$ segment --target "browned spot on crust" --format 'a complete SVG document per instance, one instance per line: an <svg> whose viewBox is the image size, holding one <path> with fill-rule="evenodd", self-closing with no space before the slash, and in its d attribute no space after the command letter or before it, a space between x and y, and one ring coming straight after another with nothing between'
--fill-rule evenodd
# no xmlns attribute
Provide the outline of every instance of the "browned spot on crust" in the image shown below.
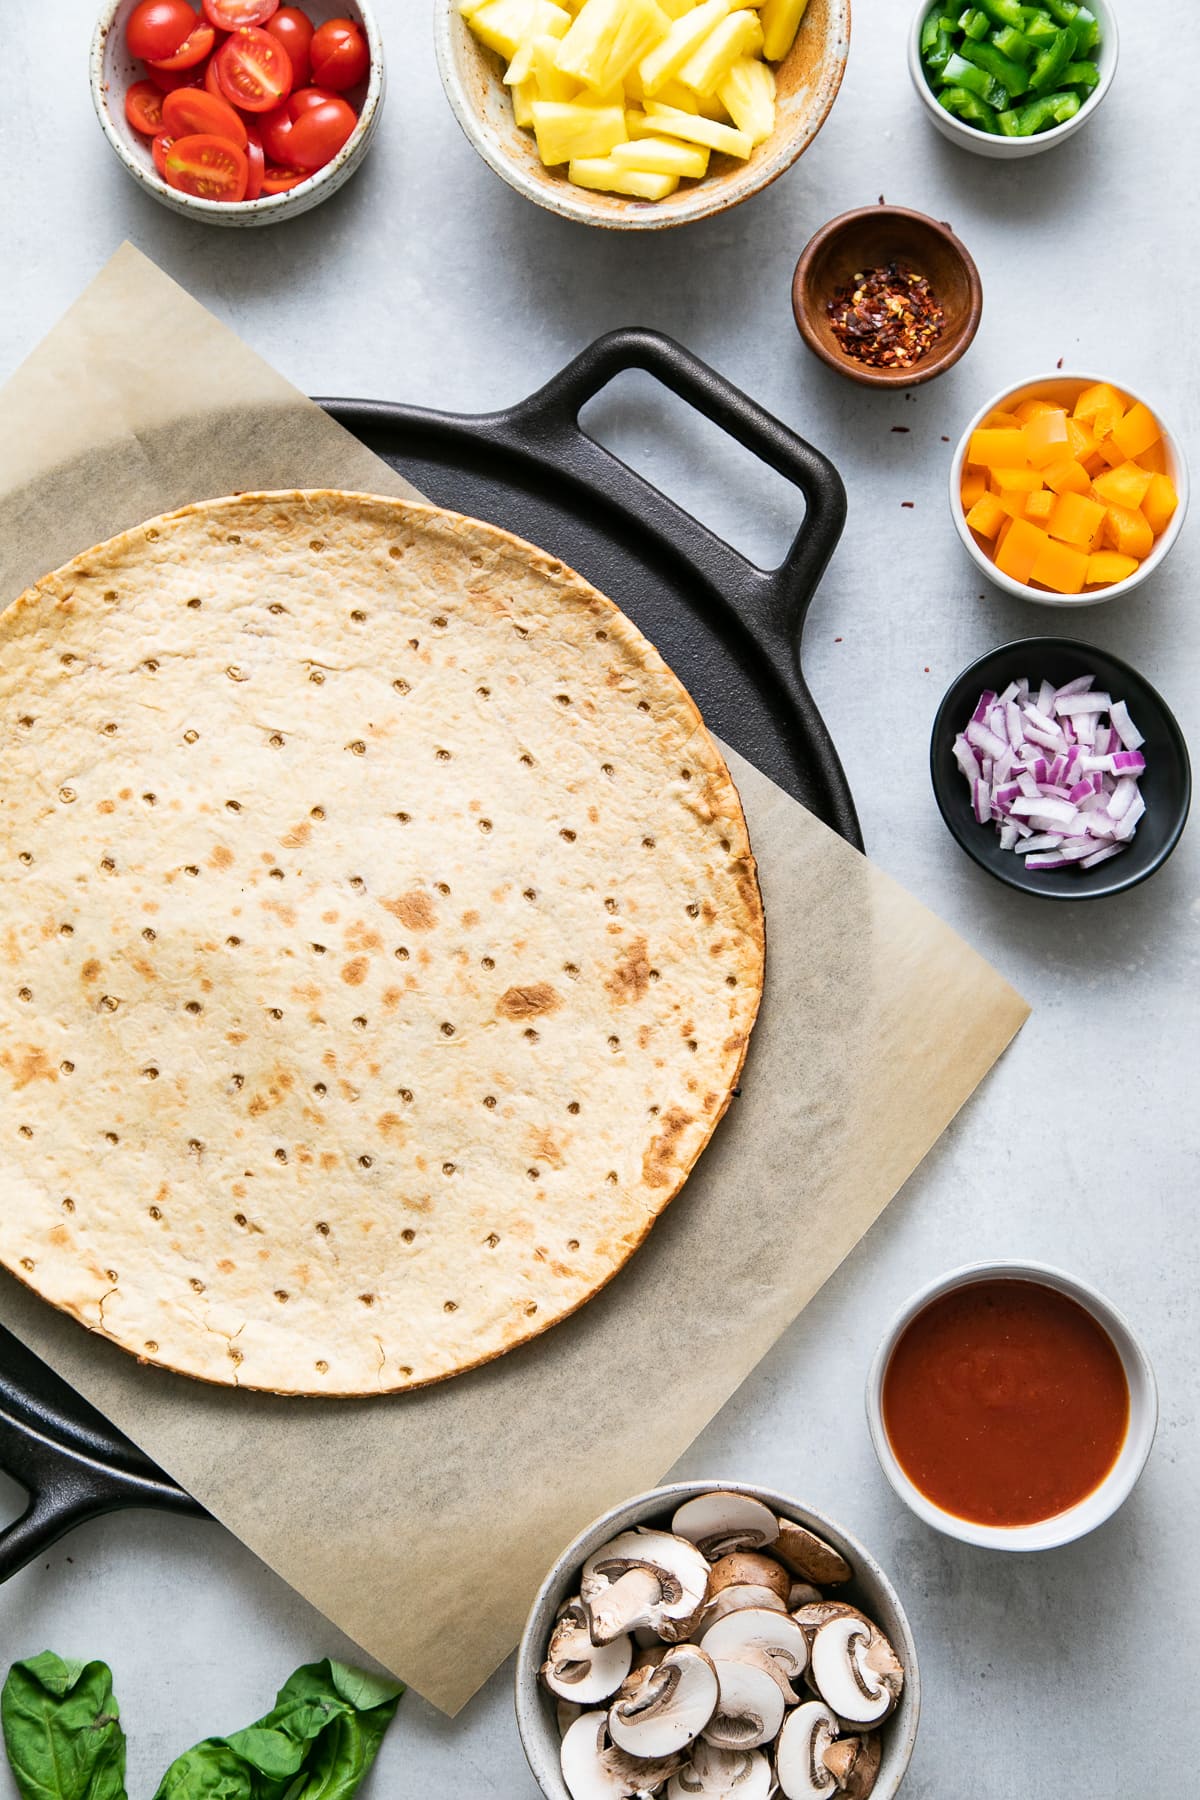
<svg viewBox="0 0 1200 1800"><path fill-rule="evenodd" d="M651 1188L660 1188L670 1185L675 1177L672 1165L679 1138L691 1121L691 1115L679 1107L671 1107L661 1118L659 1132L652 1140L642 1159L642 1174L644 1183Z"/></svg>
<svg viewBox="0 0 1200 1800"><path fill-rule="evenodd" d="M321 1167L326 1170L336 1168L339 1160L336 1154L332 1152L322 1152L320 1158Z"/></svg>
<svg viewBox="0 0 1200 1800"><path fill-rule="evenodd" d="M101 964L97 959L91 958L82 965L81 975L83 982L91 982L97 979L101 971Z"/></svg>
<svg viewBox="0 0 1200 1800"><path fill-rule="evenodd" d="M627 946L618 959L604 985L607 991L617 1005L624 1005L641 999L649 988L651 967L646 939L640 936Z"/></svg>
<svg viewBox="0 0 1200 1800"><path fill-rule="evenodd" d="M391 985L384 992L382 996L382 1004L387 1011L395 1010L403 997L403 989Z"/></svg>
<svg viewBox="0 0 1200 1800"><path fill-rule="evenodd" d="M43 1046L27 1045L14 1051L6 1050L0 1052L0 1064L12 1077L13 1090L18 1091L36 1080L58 1081L58 1068L51 1062Z"/></svg>
<svg viewBox="0 0 1200 1800"><path fill-rule="evenodd" d="M382 947L383 940L378 932L367 927L363 921L359 920L347 927L344 933L344 941L347 949L367 951L378 949Z"/></svg>
<svg viewBox="0 0 1200 1800"><path fill-rule="evenodd" d="M380 902L384 909L398 919L407 929L421 931L433 929L436 923L436 917L430 897L420 890L414 890L395 899L385 899Z"/></svg>
<svg viewBox="0 0 1200 1800"><path fill-rule="evenodd" d="M553 1168L562 1168L565 1162L563 1141L547 1128L539 1129L531 1126L525 1137L525 1145L531 1159L549 1164Z"/></svg>
<svg viewBox="0 0 1200 1800"><path fill-rule="evenodd" d="M369 971L369 960L364 956L359 956L346 963L341 970L341 978L347 985L354 986L361 985Z"/></svg>
<svg viewBox="0 0 1200 1800"><path fill-rule="evenodd" d="M115 812L115 802L108 799L100 801L97 806L97 810L102 814L111 814Z"/></svg>
<svg viewBox="0 0 1200 1800"><path fill-rule="evenodd" d="M417 1197L405 1197L402 1203L406 1209L424 1214L432 1211L432 1200L429 1195Z"/></svg>
<svg viewBox="0 0 1200 1800"><path fill-rule="evenodd" d="M390 1111L382 1114L376 1121L376 1128L380 1135L394 1144L402 1145L408 1137L408 1129L401 1117L395 1113Z"/></svg>
<svg viewBox="0 0 1200 1800"><path fill-rule="evenodd" d="M480 915L476 909L467 909L462 915L461 921L464 928L470 929L476 926L480 921Z"/></svg>
<svg viewBox="0 0 1200 1800"><path fill-rule="evenodd" d="M260 900L259 904L263 911L274 913L284 925L290 928L295 927L297 915L294 908L289 904L268 897Z"/></svg>
<svg viewBox="0 0 1200 1800"><path fill-rule="evenodd" d="M497 1003L497 1011L505 1017L515 1021L555 1012L562 1002L554 988L549 983L540 983L511 987L502 995Z"/></svg>
<svg viewBox="0 0 1200 1800"><path fill-rule="evenodd" d="M217 1267L220 1272L227 1275L232 1274L236 1271L236 1264L231 1260L226 1258L218 1261Z"/></svg>
<svg viewBox="0 0 1200 1800"><path fill-rule="evenodd" d="M311 823L307 820L303 820L283 834L279 841L282 846L288 848L294 848L301 847L306 844L311 836L312 830Z"/></svg>
<svg viewBox="0 0 1200 1800"><path fill-rule="evenodd" d="M220 870L228 869L234 862L233 852L224 844L215 844L207 860L210 867Z"/></svg>

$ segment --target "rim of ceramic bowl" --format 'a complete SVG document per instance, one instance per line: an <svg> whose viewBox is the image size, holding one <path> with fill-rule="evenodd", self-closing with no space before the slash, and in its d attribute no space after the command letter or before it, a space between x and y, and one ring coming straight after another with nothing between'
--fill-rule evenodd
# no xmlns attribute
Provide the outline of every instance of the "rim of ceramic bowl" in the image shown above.
<svg viewBox="0 0 1200 1800"><path fill-rule="evenodd" d="M1128 383L1114 380L1112 375L1057 369L1006 385L977 410L962 433L951 459L948 490L951 514L957 534L980 572L1005 592L1036 604L1064 609L1075 609L1105 604L1129 594L1159 569L1179 539L1190 502L1190 476L1181 440L1158 405ZM991 412L1006 409L1005 402L1016 402L1047 391L1057 384L1086 386L1107 381L1149 408L1159 425L1163 444L1174 467L1173 479L1179 501L1175 513L1151 551L1134 573L1106 588L1077 595L1061 595L1024 585L1000 570L976 542L967 522L961 500L961 476L971 435Z"/></svg>
<svg viewBox="0 0 1200 1800"><path fill-rule="evenodd" d="M562 175L547 183L527 173L493 136L467 83L460 76L454 41L455 27L461 23L456 0L435 0L433 24L436 61L444 92L463 133L481 158L514 190L541 207L574 222L616 230L667 229L724 213L765 190L790 169L811 145L825 123L840 90L848 59L851 33L851 0L829 0L831 27L837 29L833 51L821 64L818 108L804 131L785 137L770 155L770 141L754 150L755 162L747 163L745 174L754 176L733 192L702 180L687 191L684 205L645 204L625 211L609 210L605 202L621 198L573 187ZM472 39L472 51L482 59L489 53Z"/></svg>
<svg viewBox="0 0 1200 1800"><path fill-rule="evenodd" d="M89 70L93 105L107 141L128 174L176 210L198 218L222 223L253 218L264 223L292 211L305 211L327 185L331 194L357 162L374 128L385 87L383 40L378 24L367 0L352 0L368 42L371 59L367 90L354 131L333 159L301 183L278 194L235 202L211 201L176 190L161 178L152 162L148 166L131 154L116 127L105 79L104 58L107 42L124 0L107 0L97 21L91 44Z"/></svg>
<svg viewBox="0 0 1200 1800"><path fill-rule="evenodd" d="M902 1735L894 1733L889 1742L896 1744L894 1778L874 1790L875 1800L893 1800L906 1778L918 1730L921 1710L921 1679L916 1646L908 1617L892 1582L873 1554L839 1522L786 1494L759 1483L710 1477L667 1483L634 1495L606 1510L578 1533L555 1559L532 1602L517 1652L514 1682L514 1699L519 1734L532 1774L548 1800L557 1800L568 1792L564 1785L553 1791L544 1785L537 1764L543 1753L558 1765L558 1738L544 1704L538 1674L544 1655L545 1614L565 1576L574 1573L587 1555L617 1531L669 1513L684 1500L711 1491L743 1493L762 1500L775 1511L825 1536L851 1562L857 1579L864 1574L879 1591L892 1615L891 1626L905 1670L905 1682L893 1723L902 1723Z"/></svg>
<svg viewBox="0 0 1200 1800"><path fill-rule="evenodd" d="M925 19L934 8L937 0L918 0L908 42L908 65L912 82L930 118L944 134L979 154L990 155L996 160L1019 158L1050 149L1076 133L1093 115L1111 88L1119 64L1120 36L1115 11L1108 0L1088 0L1102 29L1101 43L1103 63L1098 84L1071 119L1031 138L996 138L967 124L940 106L927 78L920 53L920 35ZM1013 147L1000 150L1000 145Z"/></svg>
<svg viewBox="0 0 1200 1800"><path fill-rule="evenodd" d="M957 364L974 341L983 313L983 283L973 256L951 226L913 208L878 203L856 208L830 219L814 233L802 251L795 268L791 286L792 308L796 326L807 347L829 368L860 385L882 389L915 387L936 378ZM842 233L862 220L902 220L931 232L948 246L962 265L972 300L958 337L939 351L936 345L918 363L902 368L878 368L830 351L813 325L809 280L816 260Z"/></svg>
<svg viewBox="0 0 1200 1800"><path fill-rule="evenodd" d="M1158 1391L1152 1364L1128 1320L1102 1293L1075 1275L1039 1261L1001 1259L971 1263L947 1272L924 1285L900 1307L884 1333L869 1369L865 1396L868 1427L877 1459L892 1489L916 1516L941 1533L978 1547L1009 1552L1034 1552L1062 1547L1093 1531L1113 1516L1126 1501L1143 1472L1154 1441L1158 1420ZM945 1294L990 1279L1025 1280L1056 1289L1082 1306L1110 1338L1122 1362L1130 1397L1129 1422L1122 1448L1110 1472L1093 1492L1067 1510L1027 1526L997 1527L978 1524L949 1513L928 1499L903 1471L889 1441L882 1413L882 1388L889 1360L903 1331L928 1304Z"/></svg>

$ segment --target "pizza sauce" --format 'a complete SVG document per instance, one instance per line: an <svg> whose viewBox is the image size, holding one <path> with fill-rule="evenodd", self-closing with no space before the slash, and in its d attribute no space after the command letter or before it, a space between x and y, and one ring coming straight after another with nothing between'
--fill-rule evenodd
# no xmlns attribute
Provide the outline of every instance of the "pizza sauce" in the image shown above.
<svg viewBox="0 0 1200 1800"><path fill-rule="evenodd" d="M988 1278L938 1296L909 1323L894 1347L883 1381L883 1421L894 1454L909 1479L935 1506L975 1524L1013 1528L1045 1520L1084 1500L1109 1475L1124 1441L1129 1423L1129 1391L1119 1354L1107 1333L1085 1308L1054 1288L1029 1280Z"/></svg>

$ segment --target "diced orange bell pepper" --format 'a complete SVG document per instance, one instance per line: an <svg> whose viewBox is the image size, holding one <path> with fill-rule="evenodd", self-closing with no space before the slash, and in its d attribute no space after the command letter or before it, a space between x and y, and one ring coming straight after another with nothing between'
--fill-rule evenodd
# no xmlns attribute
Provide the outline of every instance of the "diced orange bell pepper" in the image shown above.
<svg viewBox="0 0 1200 1800"><path fill-rule="evenodd" d="M991 470L991 481L994 491L1007 492L1034 493L1043 486L1042 475L1033 468L1004 468L996 467Z"/></svg>
<svg viewBox="0 0 1200 1800"><path fill-rule="evenodd" d="M1136 462L1126 461L1116 468L1099 473L1093 480L1093 492L1104 505L1116 505L1135 510L1140 507L1153 478L1151 474L1142 470Z"/></svg>
<svg viewBox="0 0 1200 1800"><path fill-rule="evenodd" d="M983 422L983 429L1018 429L1022 422L1014 413L1003 411L992 411Z"/></svg>
<svg viewBox="0 0 1200 1800"><path fill-rule="evenodd" d="M1051 536L1086 551L1093 549L1099 541L1106 514L1106 506L1084 495L1069 492L1058 496L1047 528Z"/></svg>
<svg viewBox="0 0 1200 1800"><path fill-rule="evenodd" d="M1109 435L1120 421L1129 405L1128 399L1110 384L1101 382L1085 389L1077 399L1073 412L1076 419L1089 424L1098 439Z"/></svg>
<svg viewBox="0 0 1200 1800"><path fill-rule="evenodd" d="M1070 454L1066 411L1058 408L1038 414L1022 427L1027 459L1038 468L1061 460Z"/></svg>
<svg viewBox="0 0 1200 1800"><path fill-rule="evenodd" d="M969 511L987 490L987 473L981 469L968 467L963 474L960 493L964 510Z"/></svg>
<svg viewBox="0 0 1200 1800"><path fill-rule="evenodd" d="M1028 460L1022 429L976 429L970 440L967 460L973 464L981 464L988 468L1021 466Z"/></svg>
<svg viewBox="0 0 1200 1800"><path fill-rule="evenodd" d="M1024 519L1015 519L1007 533L996 557L996 565L999 570L1024 585L1029 581L1035 564L1044 546L1048 546L1050 541L1046 533Z"/></svg>
<svg viewBox="0 0 1200 1800"><path fill-rule="evenodd" d="M1014 410L1016 420L1023 426L1042 414L1060 410L1053 402L1038 398L1030 398L1021 402Z"/></svg>
<svg viewBox="0 0 1200 1800"><path fill-rule="evenodd" d="M1148 555L1153 545L1153 532L1145 516L1139 511L1135 511L1119 506L1109 505L1106 512L1103 534L1105 543L1111 548L1123 555L1135 557L1140 561Z"/></svg>
<svg viewBox="0 0 1200 1800"><path fill-rule="evenodd" d="M1161 437L1159 425L1150 410L1142 403L1138 402L1131 407L1114 429L1112 436L1128 458L1137 459Z"/></svg>
<svg viewBox="0 0 1200 1800"><path fill-rule="evenodd" d="M966 522L971 529L987 539L994 539L1008 515L1005 511L997 497L985 492L966 514Z"/></svg>
<svg viewBox="0 0 1200 1800"><path fill-rule="evenodd" d="M993 549L993 554L998 558L998 554L1012 528L1014 520L1007 516L997 535Z"/></svg>
<svg viewBox="0 0 1200 1800"><path fill-rule="evenodd" d="M1165 446L1161 439L1141 454L1137 460L1142 467L1149 472L1167 474L1168 470L1166 451Z"/></svg>
<svg viewBox="0 0 1200 1800"><path fill-rule="evenodd" d="M1010 489L991 494L1003 512L1012 520L1025 518L1026 503L1029 496L1022 491Z"/></svg>
<svg viewBox="0 0 1200 1800"><path fill-rule="evenodd" d="M1067 426L1070 455L1076 460L1082 462L1097 453L1097 447L1094 435L1087 425L1073 418L1069 418Z"/></svg>
<svg viewBox="0 0 1200 1800"><path fill-rule="evenodd" d="M1136 558L1122 555L1112 550L1094 551L1088 558L1087 585L1110 585L1123 580L1136 571L1140 565Z"/></svg>
<svg viewBox="0 0 1200 1800"><path fill-rule="evenodd" d="M1040 471L1045 485L1057 493L1073 492L1083 494L1090 494L1091 481L1087 472L1079 462L1069 459L1047 465Z"/></svg>
<svg viewBox="0 0 1200 1800"><path fill-rule="evenodd" d="M1097 439L1097 445L1098 456L1101 461L1101 467L1116 468L1127 460L1115 438L1111 435Z"/></svg>
<svg viewBox="0 0 1200 1800"><path fill-rule="evenodd" d="M1058 502L1057 498L1053 492L1046 488L1042 488L1028 496L1023 515L1038 524L1045 525Z"/></svg>
<svg viewBox="0 0 1200 1800"><path fill-rule="evenodd" d="M1082 592L1087 578L1088 556L1086 552L1048 538L1037 554L1030 576L1031 580L1056 592L1073 595Z"/></svg>
<svg viewBox="0 0 1200 1800"><path fill-rule="evenodd" d="M1156 538L1166 529L1178 505L1178 497L1173 484L1165 474L1155 473L1151 478L1141 503L1141 512L1149 524Z"/></svg>

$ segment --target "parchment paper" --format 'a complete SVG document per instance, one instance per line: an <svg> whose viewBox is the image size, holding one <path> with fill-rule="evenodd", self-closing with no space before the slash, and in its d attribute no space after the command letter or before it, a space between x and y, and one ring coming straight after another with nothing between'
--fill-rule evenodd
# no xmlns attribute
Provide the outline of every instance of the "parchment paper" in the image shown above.
<svg viewBox="0 0 1200 1800"><path fill-rule="evenodd" d="M290 1401L205 1387L138 1364L2 1276L0 1317L250 1547L357 1642L447 1713L461 1707L515 1643L535 1587L559 1548L599 1511L660 1479L872 1223L1020 1027L1029 1009L986 963L918 903L740 757L730 752L760 867L768 929L768 981L740 1095L685 1189L625 1270L585 1309L538 1340L475 1372L413 1395L358 1402ZM404 495L412 490L128 245L0 393L0 604L78 551L172 505L246 488L327 485ZM661 1399L652 1430L629 1400L631 1376L651 1370ZM144 322L175 345L169 382L142 359Z"/></svg>

